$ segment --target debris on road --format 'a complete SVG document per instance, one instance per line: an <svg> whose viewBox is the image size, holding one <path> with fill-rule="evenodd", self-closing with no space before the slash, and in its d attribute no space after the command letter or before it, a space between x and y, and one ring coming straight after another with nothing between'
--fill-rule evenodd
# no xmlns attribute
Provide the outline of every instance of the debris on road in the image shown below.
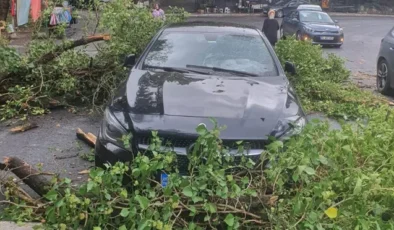
<svg viewBox="0 0 394 230"><path fill-rule="evenodd" d="M42 173L24 161L16 157L5 157L3 163L0 163L0 170L5 170L10 171L16 175L19 178L34 191L39 195L43 196L49 191L48 188L51 188L50 180L46 177L47 173Z"/></svg>
<svg viewBox="0 0 394 230"><path fill-rule="evenodd" d="M89 174L90 170L86 169L88 170L84 170L77 173L80 175Z"/></svg>
<svg viewBox="0 0 394 230"><path fill-rule="evenodd" d="M90 147L94 148L96 143L97 138L94 134L90 133L84 133L82 129L78 128L76 132L76 134L77 138L83 141L89 145Z"/></svg>
<svg viewBox="0 0 394 230"><path fill-rule="evenodd" d="M10 128L10 132L16 133L20 132L24 132L38 127L39 126L35 123L26 123L26 124L12 128L11 130Z"/></svg>

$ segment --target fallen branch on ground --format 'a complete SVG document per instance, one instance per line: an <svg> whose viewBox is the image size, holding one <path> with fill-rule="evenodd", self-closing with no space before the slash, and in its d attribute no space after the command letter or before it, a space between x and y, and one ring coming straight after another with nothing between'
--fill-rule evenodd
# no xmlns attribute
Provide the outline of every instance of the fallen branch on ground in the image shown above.
<svg viewBox="0 0 394 230"><path fill-rule="evenodd" d="M41 175L39 171L28 164L22 160L16 157L5 157L3 163L0 164L0 169L4 170L8 170L15 174L19 178L34 191L40 196L44 196L49 190L51 186L50 180L43 175Z"/></svg>
<svg viewBox="0 0 394 230"><path fill-rule="evenodd" d="M26 123L26 124L12 128L11 130L10 128L10 132L16 133L20 132L24 132L38 127L39 126L35 123Z"/></svg>
<svg viewBox="0 0 394 230"><path fill-rule="evenodd" d="M89 145L90 147L94 148L96 143L96 139L97 139L95 135L91 133L84 133L82 129L78 128L76 132L76 134L77 138L83 141Z"/></svg>

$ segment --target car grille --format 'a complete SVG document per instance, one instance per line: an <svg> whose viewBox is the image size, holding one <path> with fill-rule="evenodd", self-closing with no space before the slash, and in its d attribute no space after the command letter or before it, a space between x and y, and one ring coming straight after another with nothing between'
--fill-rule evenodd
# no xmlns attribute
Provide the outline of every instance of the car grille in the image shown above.
<svg viewBox="0 0 394 230"><path fill-rule="evenodd" d="M337 31L314 31L317 33L333 34L339 34L339 32Z"/></svg>
<svg viewBox="0 0 394 230"><path fill-rule="evenodd" d="M159 138L162 140L162 144L166 146L170 146L184 148L188 147L194 143L195 143L197 139L189 138ZM264 149L268 142L267 140L243 140L242 143L246 149ZM233 149L238 147L237 141L233 140L222 140L224 146ZM137 138L137 144L149 145L150 143L150 137L141 137Z"/></svg>
<svg viewBox="0 0 394 230"><path fill-rule="evenodd" d="M161 138L163 146L169 146L183 148L189 147L191 144L195 143L197 139L189 138L190 139L184 138ZM264 149L268 142L267 140L243 140L242 143L245 149ZM177 166L180 173L187 173L188 171L189 160L187 155L177 155ZM231 140L223 140L223 145L231 149L237 149L238 147L237 141ZM149 145L151 137L137 137L136 140L137 144L142 145ZM245 156L257 163L260 159L260 155ZM242 156L234 156L234 164L239 165L242 160ZM145 154L149 157L153 155L150 152Z"/></svg>

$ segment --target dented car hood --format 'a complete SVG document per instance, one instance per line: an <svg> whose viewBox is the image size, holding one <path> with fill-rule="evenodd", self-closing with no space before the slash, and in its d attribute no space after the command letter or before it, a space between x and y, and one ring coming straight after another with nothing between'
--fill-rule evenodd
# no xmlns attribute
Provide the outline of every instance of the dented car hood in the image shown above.
<svg viewBox="0 0 394 230"><path fill-rule="evenodd" d="M221 138L239 140L266 139L270 134L277 124L279 119L299 114L300 108L288 83L284 76L268 77L243 77L203 75L163 72L153 72L134 69L129 78L124 92L127 98L129 121L134 133L148 134L152 131L158 131L160 135L172 135L197 136L196 127L203 122L209 129L214 126L209 118L214 118L219 125L226 125L226 129L222 131Z"/></svg>

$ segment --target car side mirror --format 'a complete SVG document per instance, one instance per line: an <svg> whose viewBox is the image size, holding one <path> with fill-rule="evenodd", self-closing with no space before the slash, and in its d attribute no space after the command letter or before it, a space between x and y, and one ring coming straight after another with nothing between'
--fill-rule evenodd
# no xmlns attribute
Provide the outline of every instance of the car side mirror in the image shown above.
<svg viewBox="0 0 394 230"><path fill-rule="evenodd" d="M285 67L284 68L285 72L287 72L293 75L297 74L296 73L296 68L294 64L290 62L286 61L285 63Z"/></svg>
<svg viewBox="0 0 394 230"><path fill-rule="evenodd" d="M124 67L130 68L134 66L136 62L136 56L133 54L126 56L125 60L124 61Z"/></svg>
<svg viewBox="0 0 394 230"><path fill-rule="evenodd" d="M298 19L296 18L292 18L292 21L297 22L298 22Z"/></svg>

